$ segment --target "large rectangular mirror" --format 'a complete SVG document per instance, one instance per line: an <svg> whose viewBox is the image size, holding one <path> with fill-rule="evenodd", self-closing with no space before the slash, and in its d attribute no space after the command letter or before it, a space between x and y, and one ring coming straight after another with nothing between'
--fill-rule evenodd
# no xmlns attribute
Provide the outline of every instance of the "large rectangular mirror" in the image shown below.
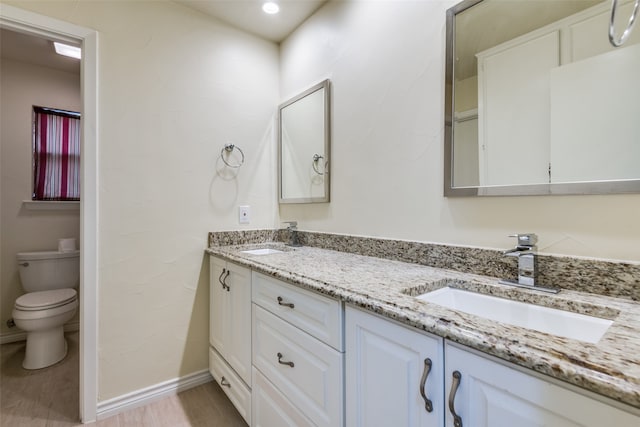
<svg viewBox="0 0 640 427"><path fill-rule="evenodd" d="M640 192L640 28L636 28L622 48L614 48L608 40L611 0L466 0L447 11L446 79L445 84L445 196L621 193ZM633 8L633 1L621 0L617 13L617 34L622 34Z"/></svg>
<svg viewBox="0 0 640 427"><path fill-rule="evenodd" d="M280 105L278 111L277 128L278 132L279 196L280 203L308 203L329 202L330 113L330 80L325 80Z"/></svg>

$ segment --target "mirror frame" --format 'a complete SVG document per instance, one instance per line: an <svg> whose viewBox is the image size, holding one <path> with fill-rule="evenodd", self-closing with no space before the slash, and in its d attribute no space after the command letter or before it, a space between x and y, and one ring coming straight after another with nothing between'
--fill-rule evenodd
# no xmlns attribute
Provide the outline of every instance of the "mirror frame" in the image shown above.
<svg viewBox="0 0 640 427"><path fill-rule="evenodd" d="M538 184L465 187L453 187L453 136L454 98L455 16L485 0L464 0L447 10L446 19L445 83L444 128L444 197L492 196L517 196L540 195L573 195L640 193L640 179L601 181L590 181ZM605 32L602 37L607 37Z"/></svg>
<svg viewBox="0 0 640 427"><path fill-rule="evenodd" d="M278 158L278 195L280 204L324 203L330 202L330 147L331 143L330 86L330 79L326 79L279 105L277 113L277 124L276 128L277 136ZM324 88L324 154L324 196L321 197L287 198L283 197L282 188L282 110L300 100Z"/></svg>

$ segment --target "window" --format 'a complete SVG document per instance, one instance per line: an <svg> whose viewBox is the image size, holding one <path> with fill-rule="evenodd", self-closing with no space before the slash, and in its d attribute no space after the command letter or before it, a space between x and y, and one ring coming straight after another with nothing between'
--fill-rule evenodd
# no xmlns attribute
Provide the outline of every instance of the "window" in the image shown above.
<svg viewBox="0 0 640 427"><path fill-rule="evenodd" d="M34 106L33 122L34 132L33 155L33 200L54 200L65 201L80 200L80 113L49 108L38 107Z"/></svg>

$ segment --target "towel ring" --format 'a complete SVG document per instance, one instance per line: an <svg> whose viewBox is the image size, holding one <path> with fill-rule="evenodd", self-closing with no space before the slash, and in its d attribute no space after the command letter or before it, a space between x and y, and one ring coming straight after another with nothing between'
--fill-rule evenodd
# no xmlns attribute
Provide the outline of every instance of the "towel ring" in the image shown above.
<svg viewBox="0 0 640 427"><path fill-rule="evenodd" d="M320 172L317 167L320 159L324 159L324 157L318 154L314 154L313 157L312 167L316 174L320 175L324 175L324 172ZM326 170L326 161L324 166L325 172Z"/></svg>
<svg viewBox="0 0 640 427"><path fill-rule="evenodd" d="M228 166L232 168L239 168L244 163L245 157L243 152L239 147L234 145L235 144L227 143L223 148L220 153L220 157L224 163ZM225 151L227 156L232 152L233 152L235 148L236 149L238 150L241 156L239 163L235 164L229 164L225 158Z"/></svg>
<svg viewBox="0 0 640 427"><path fill-rule="evenodd" d="M615 17L618 6L618 0L612 0L611 13L609 27L609 40L611 44L615 47L620 47L627 40L630 35L636 19L638 12L640 8L640 0L635 0L634 7L626 28L622 34L619 39L616 39L614 26L615 22Z"/></svg>

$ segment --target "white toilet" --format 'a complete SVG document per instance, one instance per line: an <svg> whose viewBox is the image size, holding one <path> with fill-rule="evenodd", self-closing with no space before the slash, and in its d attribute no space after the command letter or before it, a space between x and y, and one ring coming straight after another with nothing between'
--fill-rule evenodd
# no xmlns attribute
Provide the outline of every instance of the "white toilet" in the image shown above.
<svg viewBox="0 0 640 427"><path fill-rule="evenodd" d="M48 251L44 252L26 252L17 254L19 273L23 289L27 292L16 300L12 316L17 327L27 332L26 350L23 365L24 369L39 369L55 364L67 355L67 345L63 332L63 325L73 317L78 307L77 289L79 284L79 250L67 252Z"/></svg>

